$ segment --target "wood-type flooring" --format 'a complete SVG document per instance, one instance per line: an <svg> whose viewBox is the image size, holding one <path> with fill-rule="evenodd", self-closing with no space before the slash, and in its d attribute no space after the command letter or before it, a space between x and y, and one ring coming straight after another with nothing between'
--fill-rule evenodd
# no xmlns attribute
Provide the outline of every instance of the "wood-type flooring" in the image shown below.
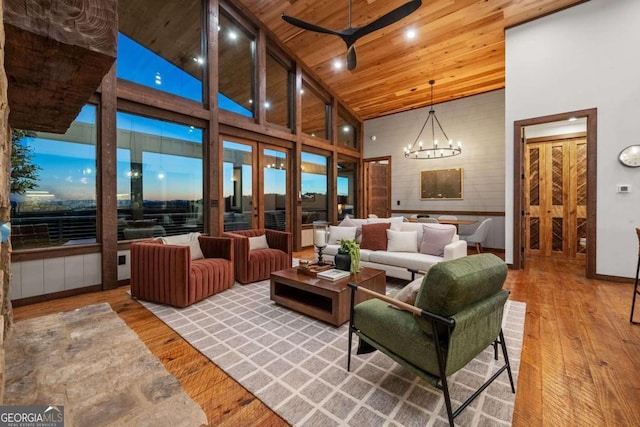
<svg viewBox="0 0 640 427"><path fill-rule="evenodd" d="M510 270L505 287L511 291L510 299L527 303L525 333L513 420L513 426L640 426L640 326L629 324L629 316L633 284L584 279L583 263L561 259L536 257L527 259L524 270ZM204 410L211 426L279 426L287 423L192 347L176 333L129 296L126 286L113 290L82 295L16 308L13 315L16 321L75 308L99 302L108 302L179 381L187 392ZM312 250L307 250L293 255L299 257L312 257Z"/></svg>

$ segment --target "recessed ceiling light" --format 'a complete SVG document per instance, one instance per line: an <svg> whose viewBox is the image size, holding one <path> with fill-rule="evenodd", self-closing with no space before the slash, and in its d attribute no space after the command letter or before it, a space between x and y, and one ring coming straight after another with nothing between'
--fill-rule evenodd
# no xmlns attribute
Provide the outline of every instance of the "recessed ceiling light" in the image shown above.
<svg viewBox="0 0 640 427"><path fill-rule="evenodd" d="M337 59L335 61L334 59L333 67L335 70L339 70L342 69L343 64L341 63L343 62Z"/></svg>
<svg viewBox="0 0 640 427"><path fill-rule="evenodd" d="M264 104L265 109L269 109L271 106L270 102L266 101Z"/></svg>
<svg viewBox="0 0 640 427"><path fill-rule="evenodd" d="M415 38L417 34L415 30L413 29L407 29L406 34L405 32L405 37L409 40L413 39Z"/></svg>
<svg viewBox="0 0 640 427"><path fill-rule="evenodd" d="M237 33L233 31L229 31L228 34L229 39L232 40L236 40L238 37Z"/></svg>

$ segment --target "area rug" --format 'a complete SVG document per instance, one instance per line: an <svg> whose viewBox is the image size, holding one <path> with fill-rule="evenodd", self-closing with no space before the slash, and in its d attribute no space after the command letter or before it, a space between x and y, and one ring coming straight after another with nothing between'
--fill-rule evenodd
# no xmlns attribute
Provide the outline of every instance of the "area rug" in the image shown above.
<svg viewBox="0 0 640 427"><path fill-rule="evenodd" d="M88 306L75 310L17 322L10 338L6 343L6 371L4 405L64 405L65 426L198 426L207 424L206 414L184 391L179 383L107 303Z"/></svg>
<svg viewBox="0 0 640 427"><path fill-rule="evenodd" d="M145 302L141 302L169 326L291 424L297 426L431 426L448 425L442 393L397 364L380 352L353 357L351 373L346 371L348 338L348 324L337 328L277 305L270 300L268 280L248 285L239 285L184 309L179 309ZM508 378L505 372L456 419L456 424L465 426L510 425L515 397L508 384ZM488 349L450 378L454 409L497 369L502 360L494 361L492 349ZM518 373L525 316L525 303L508 301L505 309L504 332L515 381ZM397 286L387 284L388 291Z"/></svg>

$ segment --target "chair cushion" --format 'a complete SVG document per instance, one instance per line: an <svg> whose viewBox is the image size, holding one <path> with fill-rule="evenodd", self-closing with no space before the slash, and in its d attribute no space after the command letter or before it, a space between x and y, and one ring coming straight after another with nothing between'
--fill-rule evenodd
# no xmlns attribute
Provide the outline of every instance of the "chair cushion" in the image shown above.
<svg viewBox="0 0 640 427"><path fill-rule="evenodd" d="M392 350L398 355L420 369L435 375L438 373L438 366L436 357L425 357L425 355L433 355L436 347L431 339L425 339L423 331L413 319L413 314L402 310L397 310L389 307L387 303L377 299L372 299L356 305L354 309L354 323L357 329L371 340L383 347L385 354Z"/></svg>
<svg viewBox="0 0 640 427"><path fill-rule="evenodd" d="M370 251L368 257L367 261L385 265L398 267L404 269L427 270L431 266L443 260L442 257L418 253L379 251ZM363 254L364 250L361 250L361 261L365 261Z"/></svg>
<svg viewBox="0 0 640 427"><path fill-rule="evenodd" d="M360 244L361 249L367 249L377 251L386 251L387 247L387 237L386 232L390 227L390 223L386 222L387 223L382 223L366 224L362 226L362 240Z"/></svg>
<svg viewBox="0 0 640 427"><path fill-rule="evenodd" d="M248 258L246 266L247 271L245 272L246 280L244 283L248 283L268 279L272 271L276 271L286 269L291 267L290 259L287 253L278 249L271 248L267 249L260 249L249 252Z"/></svg>

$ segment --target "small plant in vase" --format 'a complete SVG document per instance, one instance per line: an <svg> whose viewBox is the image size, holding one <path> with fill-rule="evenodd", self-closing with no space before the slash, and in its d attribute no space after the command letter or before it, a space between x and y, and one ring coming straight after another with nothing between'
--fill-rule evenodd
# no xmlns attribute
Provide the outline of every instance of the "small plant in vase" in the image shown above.
<svg viewBox="0 0 640 427"><path fill-rule="evenodd" d="M344 239L340 239L340 247L334 261L335 260L336 268L354 273L360 272L360 247L354 240ZM342 254L342 257L338 256Z"/></svg>

